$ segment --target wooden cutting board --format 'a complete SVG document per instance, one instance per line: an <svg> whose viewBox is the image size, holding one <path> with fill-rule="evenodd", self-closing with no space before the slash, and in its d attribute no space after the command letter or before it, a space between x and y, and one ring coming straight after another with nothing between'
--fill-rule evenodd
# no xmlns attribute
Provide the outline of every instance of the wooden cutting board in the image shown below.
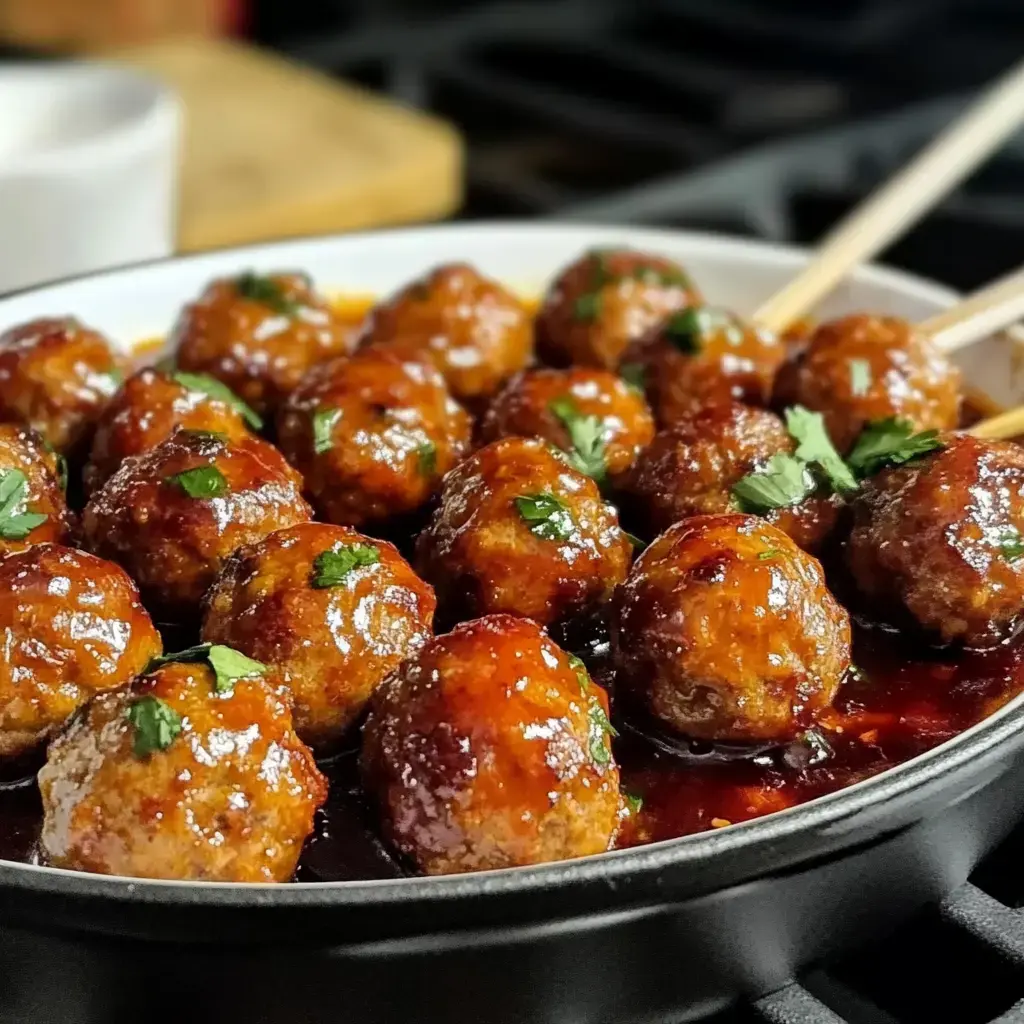
<svg viewBox="0 0 1024 1024"><path fill-rule="evenodd" d="M185 114L179 249L189 251L250 242L438 218L453 212L462 199L462 143L456 131L446 123L240 43L213 39L188 39L108 52L104 56L151 72L173 85L184 102Z"/></svg>

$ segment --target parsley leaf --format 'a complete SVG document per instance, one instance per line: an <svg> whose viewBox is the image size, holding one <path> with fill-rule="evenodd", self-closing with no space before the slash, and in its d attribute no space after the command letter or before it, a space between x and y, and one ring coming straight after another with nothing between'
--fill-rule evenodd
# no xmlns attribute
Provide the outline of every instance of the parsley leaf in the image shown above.
<svg viewBox="0 0 1024 1024"><path fill-rule="evenodd" d="M272 277L247 272L236 278L235 287L238 295L243 298L263 304L279 314L290 317L296 315L300 308L300 304L286 296L283 289Z"/></svg>
<svg viewBox="0 0 1024 1024"><path fill-rule="evenodd" d="M1003 558L1010 563L1024 557L1024 542L1018 530L1011 526L1005 529L998 541L998 547Z"/></svg>
<svg viewBox="0 0 1024 1024"><path fill-rule="evenodd" d="M351 572L358 567L370 566L380 561L379 549L374 545L359 543L328 549L317 556L313 564L313 575L310 584L317 589L324 589L340 585Z"/></svg>
<svg viewBox="0 0 1024 1024"><path fill-rule="evenodd" d="M705 327L698 307L690 307L672 315L663 323L662 332L679 352L689 355L696 355L700 353L702 346L702 340Z"/></svg>
<svg viewBox="0 0 1024 1024"><path fill-rule="evenodd" d="M623 530L622 532L632 545L636 551L641 551L646 548L647 544L643 539L627 531Z"/></svg>
<svg viewBox="0 0 1024 1024"><path fill-rule="evenodd" d="M228 386L218 379L207 374L197 373L175 372L171 374L171 379L187 389L204 393L209 397L223 402L237 411L253 430L262 430L263 420L253 409L233 392Z"/></svg>
<svg viewBox="0 0 1024 1024"><path fill-rule="evenodd" d="M19 469L10 469L0 472L0 537L6 540L23 540L37 527L47 520L47 515L25 511L17 512L18 508L24 508L27 488L27 476Z"/></svg>
<svg viewBox="0 0 1024 1024"><path fill-rule="evenodd" d="M598 764L604 765L609 763L611 759L611 753L609 738L618 736L599 700L594 696L588 711L589 727L589 750L591 758Z"/></svg>
<svg viewBox="0 0 1024 1024"><path fill-rule="evenodd" d="M767 549L758 553L758 560L765 561L773 558L781 553L779 549L775 548Z"/></svg>
<svg viewBox="0 0 1024 1024"><path fill-rule="evenodd" d="M588 322L596 320L600 316L602 308L602 297L600 293L595 291L582 294L576 298L573 307L573 315L575 320Z"/></svg>
<svg viewBox="0 0 1024 1024"><path fill-rule="evenodd" d="M571 536L577 526L567 506L558 498L548 492L518 496L513 500L520 516L526 523L533 534L545 540L566 540Z"/></svg>
<svg viewBox="0 0 1024 1024"><path fill-rule="evenodd" d="M182 730L182 720L177 711L164 701L152 695L146 695L133 702L126 710L125 714L135 731L133 746L134 754L138 757L144 757L154 752L166 750Z"/></svg>
<svg viewBox="0 0 1024 1024"><path fill-rule="evenodd" d="M602 483L607 475L603 435L604 423L599 417L592 415L583 415L572 396L560 396L549 403L549 409L560 421L568 432L572 448L568 453L570 463L574 468Z"/></svg>
<svg viewBox="0 0 1024 1024"><path fill-rule="evenodd" d="M745 476L732 487L731 494L743 512L761 514L775 509L797 505L815 492L817 485L806 464L795 456L779 452L771 458L764 467Z"/></svg>
<svg viewBox="0 0 1024 1024"><path fill-rule="evenodd" d="M178 652L159 655L151 658L146 667L143 674L148 674L163 665L174 663L187 663L205 661L213 644L203 643L182 650Z"/></svg>
<svg viewBox="0 0 1024 1024"><path fill-rule="evenodd" d="M871 387L872 379L871 371L869 362L864 359L848 359L850 374L850 386L851 394L856 397L863 397Z"/></svg>
<svg viewBox="0 0 1024 1024"><path fill-rule="evenodd" d="M639 794L635 794L628 791L623 791L623 798L627 808L631 815L637 815L643 806L643 798Z"/></svg>
<svg viewBox="0 0 1024 1024"><path fill-rule="evenodd" d="M631 388L642 396L645 394L645 380L646 374L644 365L641 363L624 363L619 368L619 375Z"/></svg>
<svg viewBox="0 0 1024 1024"><path fill-rule="evenodd" d="M330 450L335 446L332 434L333 429L342 416L341 410L334 407L324 407L316 410L312 416L313 442L313 449L315 454L322 454Z"/></svg>
<svg viewBox="0 0 1024 1024"><path fill-rule="evenodd" d="M437 450L436 445L432 442L426 442L418 447L416 451L419 472L422 476L431 477L435 474L437 463Z"/></svg>
<svg viewBox="0 0 1024 1024"><path fill-rule="evenodd" d="M214 689L219 695L231 691L236 680L249 677L263 675L267 666L227 646L221 645L210 645L207 657L215 676Z"/></svg>
<svg viewBox="0 0 1024 1024"><path fill-rule="evenodd" d="M796 458L808 463L817 464L825 473L834 489L840 493L847 493L857 489L857 480L832 443L825 428L823 416L798 405L785 410L786 428L799 444L794 454Z"/></svg>
<svg viewBox="0 0 1024 1024"><path fill-rule="evenodd" d="M216 466L209 465L196 467L165 478L166 482L175 484L191 498L200 499L220 497L227 493L229 489L226 478Z"/></svg>
<svg viewBox="0 0 1024 1024"><path fill-rule="evenodd" d="M909 420L894 416L869 423L861 433L847 458L847 463L858 478L866 478L889 466L900 465L944 446L936 430L928 430L915 433L913 425Z"/></svg>
<svg viewBox="0 0 1024 1024"><path fill-rule="evenodd" d="M584 662L576 655L571 653L567 655L570 667L574 670L578 680L581 692L586 693L591 683L588 671Z"/></svg>

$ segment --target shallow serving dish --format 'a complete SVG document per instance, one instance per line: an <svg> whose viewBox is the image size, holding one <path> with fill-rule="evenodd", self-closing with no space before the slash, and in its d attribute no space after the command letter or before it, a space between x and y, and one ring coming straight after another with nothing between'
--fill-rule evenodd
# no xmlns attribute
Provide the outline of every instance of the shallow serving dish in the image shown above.
<svg viewBox="0 0 1024 1024"><path fill-rule="evenodd" d="M531 1021L678 1020L708 1012L740 993L761 993L784 981L801 965L863 936L960 884L1024 809L1024 702L1020 697L954 739L895 769L810 803L718 831L543 867L457 876L267 887L130 880L82 874L0 861L0 1021L117 1021L186 1011L192 1020ZM149 264L62 283L0 299L0 328L38 316L74 314L125 347L166 331L179 307L215 275L286 268L305 269L327 291L384 294L439 262L464 260L527 295L536 294L560 267L590 247L626 245L663 253L690 269L711 301L746 312L788 279L806 256L798 251L706 235L581 225L479 225L408 230L268 245ZM842 286L820 311L825 315L862 309L920 319L955 299L948 290L896 272L867 267ZM1013 343L995 338L959 355L969 384L999 405L1015 401Z"/></svg>

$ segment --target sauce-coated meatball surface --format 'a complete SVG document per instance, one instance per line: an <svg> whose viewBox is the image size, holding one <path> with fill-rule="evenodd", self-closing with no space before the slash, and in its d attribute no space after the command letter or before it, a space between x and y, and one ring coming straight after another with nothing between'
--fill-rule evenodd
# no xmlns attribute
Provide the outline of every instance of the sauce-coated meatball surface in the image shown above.
<svg viewBox="0 0 1024 1024"><path fill-rule="evenodd" d="M331 749L360 715L372 691L392 668L419 648L431 634L435 599L431 587L419 579L391 544L366 537L349 528L317 523L306 523L273 533L256 544L242 548L232 557L207 597L203 633L204 640L225 644L277 669L293 696L296 733L316 749Z"/></svg>
<svg viewBox="0 0 1024 1024"><path fill-rule="evenodd" d="M259 420L252 411L240 406L223 384L208 376L174 372L166 373L148 366L128 379L100 417L93 440L90 458L85 470L85 485L88 493L101 486L116 470L126 458L149 450L171 435L177 427L222 433L231 440L247 435L247 416L251 426L258 428Z"/></svg>
<svg viewBox="0 0 1024 1024"><path fill-rule="evenodd" d="M388 351L367 350L314 368L290 397L278 417L278 439L282 452L304 476L306 491L322 517L334 523L357 526L377 523L413 512L436 495L442 477L470 448L471 422L467 412L452 399L435 367Z"/></svg>
<svg viewBox="0 0 1024 1024"><path fill-rule="evenodd" d="M475 409L493 395L505 380L528 364L532 353L532 325L525 305L504 287L465 264L450 264L438 267L422 279L411 284L372 310L360 339L361 346L387 345L404 356L430 359L443 376L453 396Z"/></svg>
<svg viewBox="0 0 1024 1024"><path fill-rule="evenodd" d="M211 282L199 298L183 309L171 335L179 370L206 373L220 380L259 413L273 412L312 365L350 350L353 331L314 289L309 277L295 273L277 273L269 275L244 274Z"/></svg>
<svg viewBox="0 0 1024 1024"><path fill-rule="evenodd" d="M535 619L545 625L598 610L625 577L631 558L632 544L620 528L615 510L603 502L594 480L578 472L540 440L511 438L491 443L461 463L445 479L440 505L417 541L417 568L437 589L441 621L447 622L494 612L507 612Z"/></svg>
<svg viewBox="0 0 1024 1024"><path fill-rule="evenodd" d="M953 364L907 322L897 318L856 314L821 324L795 358L783 366L777 378L775 399L778 405L798 404L822 413L833 443L842 452L848 451L867 424L893 416L908 420L916 430L953 429L958 425L960 409L960 374Z"/></svg>
<svg viewBox="0 0 1024 1024"><path fill-rule="evenodd" d="M327 787L310 753L293 732L290 712L273 677L257 674L227 679L204 664L175 662L155 668L129 688L98 696L50 747L48 761L38 775L45 812L40 844L47 863L68 869L134 877L229 882L284 882L290 878Z"/></svg>
<svg viewBox="0 0 1024 1024"><path fill-rule="evenodd" d="M73 453L88 442L96 420L119 386L125 362L100 334L85 327L73 318L38 319L12 328L0 335L0 417L19 421L35 429L52 446L60 452Z"/></svg>
<svg viewBox="0 0 1024 1024"><path fill-rule="evenodd" d="M700 295L682 267L670 260L657 255L625 249L608 249L591 251L563 270L548 291L536 321L537 349L543 361L553 366L580 365L614 370L630 342L642 337L668 315L700 301Z"/></svg>
<svg viewBox="0 0 1024 1024"><path fill-rule="evenodd" d="M680 734L699 739L725 741L788 740L813 724L816 715L831 704L850 662L850 624L848 615L829 592L821 565L780 531L756 517L737 514L695 517L676 524L654 541L638 559L624 585L616 592L611 622L613 656L617 671L615 692Z"/></svg>
<svg viewBox="0 0 1024 1024"><path fill-rule="evenodd" d="M654 431L651 413L642 395L625 381L609 371L579 367L562 370L536 369L527 371L512 380L491 404L481 428L485 443L510 436L539 437L567 452L576 467L599 480L618 477L634 463L638 454L652 439Z"/></svg>
<svg viewBox="0 0 1024 1024"><path fill-rule="evenodd" d="M275 530L310 520L313 512L301 496L301 480L276 449L254 436L228 441L221 435L178 429L171 437L144 454L129 458L90 500L83 514L83 532L88 548L123 565L137 582L148 607L161 622L191 622L197 617L199 602L229 556L244 544L256 542Z"/></svg>
<svg viewBox="0 0 1024 1024"><path fill-rule="evenodd" d="M536 864L599 853L610 848L620 817L619 774L611 750L606 696L583 669L528 620L496 615L463 624L448 634L433 639L384 681L373 697L364 735L361 764L365 787L378 803L386 838L427 874L455 873Z"/></svg>
<svg viewBox="0 0 1024 1024"><path fill-rule="evenodd" d="M1024 618L1024 449L1013 443L987 441L966 436L949 436L943 449L905 465L888 469L866 481L853 505L854 524L846 545L846 564L874 610L897 617L903 609L936 637L979 647L991 646L1018 629Z"/></svg>
<svg viewBox="0 0 1024 1024"><path fill-rule="evenodd" d="M41 544L0 560L0 630L5 638L0 650L0 757L27 752L56 731L92 694L127 684L161 649L160 639L132 581L119 567L87 553L55 544Z"/></svg>

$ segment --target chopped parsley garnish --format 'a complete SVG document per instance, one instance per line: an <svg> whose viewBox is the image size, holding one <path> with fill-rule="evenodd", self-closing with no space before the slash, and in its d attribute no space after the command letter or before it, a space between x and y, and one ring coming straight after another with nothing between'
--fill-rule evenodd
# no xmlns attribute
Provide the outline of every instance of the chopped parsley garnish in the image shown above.
<svg viewBox="0 0 1024 1024"><path fill-rule="evenodd" d="M324 551L314 559L311 585L318 590L341 585L349 574L357 568L373 565L380 561L379 549L374 545L359 543L354 543Z"/></svg>
<svg viewBox="0 0 1024 1024"><path fill-rule="evenodd" d="M1012 562L1024 557L1024 540L1017 529L1013 527L1007 527L997 543L1001 554L1006 561Z"/></svg>
<svg viewBox="0 0 1024 1024"><path fill-rule="evenodd" d="M769 560L777 556L781 553L779 548L771 548L758 553L758 560Z"/></svg>
<svg viewBox="0 0 1024 1024"><path fill-rule="evenodd" d="M219 694L229 693L238 679L261 675L266 671L266 666L227 646L209 643L204 643L177 652L158 656L151 659L145 670L145 675L164 665L176 663L192 663L207 662L214 674L214 691Z"/></svg>
<svg viewBox="0 0 1024 1024"><path fill-rule="evenodd" d="M762 514L775 509L798 505L817 490L817 484L806 463L792 455L779 453L771 457L763 468L745 476L732 487L731 494L743 512Z"/></svg>
<svg viewBox="0 0 1024 1024"><path fill-rule="evenodd" d="M432 442L425 442L416 449L418 470L421 475L427 477L431 477L436 473L437 459L437 450L436 445Z"/></svg>
<svg viewBox="0 0 1024 1024"><path fill-rule="evenodd" d="M14 468L0 472L0 537L6 540L23 540L33 530L47 520L46 514L30 512L24 509L27 487L27 476L20 470Z"/></svg>
<svg viewBox="0 0 1024 1024"><path fill-rule="evenodd" d="M661 330L675 348L686 355L695 355L700 354L705 326L699 307L691 307L671 315L665 322Z"/></svg>
<svg viewBox="0 0 1024 1024"><path fill-rule="evenodd" d="M861 479L871 476L889 466L900 465L944 446L936 430L928 430L915 433L913 425L909 420L894 416L867 424L861 433L847 458L847 463L855 475Z"/></svg>
<svg viewBox="0 0 1024 1024"><path fill-rule="evenodd" d="M237 411L252 429L259 430L263 427L262 418L246 403L240 398L223 382L207 374L198 373L177 372L170 374L173 380L187 389L200 392L215 400L222 401Z"/></svg>
<svg viewBox="0 0 1024 1024"><path fill-rule="evenodd" d="M138 757L144 757L157 751L165 751L182 731L182 720L177 711L161 699L151 695L145 695L129 705L125 713L135 732L133 743L134 754Z"/></svg>
<svg viewBox="0 0 1024 1024"><path fill-rule="evenodd" d="M785 410L786 428L799 445L794 454L796 458L808 464L816 464L823 471L836 492L847 493L856 489L858 482L829 439L822 415L798 405Z"/></svg>
<svg viewBox="0 0 1024 1024"><path fill-rule="evenodd" d="M166 477L165 481L176 485L190 497L196 499L216 498L225 495L229 490L226 478L216 466L200 466Z"/></svg>
<svg viewBox="0 0 1024 1024"><path fill-rule="evenodd" d="M602 307L602 297L600 292L588 292L577 297L573 306L573 316L576 321L594 321L600 316Z"/></svg>
<svg viewBox="0 0 1024 1024"><path fill-rule="evenodd" d="M186 428L181 431L182 433L200 440L211 441L223 445L228 443L228 437L224 432Z"/></svg>
<svg viewBox="0 0 1024 1024"><path fill-rule="evenodd" d="M644 365L641 363L624 363L619 368L619 375L631 388L642 396L645 392L645 380L646 374Z"/></svg>
<svg viewBox="0 0 1024 1024"><path fill-rule="evenodd" d="M635 550L640 551L646 548L647 544L643 539L627 531L623 530L624 535L632 545Z"/></svg>
<svg viewBox="0 0 1024 1024"><path fill-rule="evenodd" d="M520 516L534 535L546 540L566 540L573 534L576 525L569 509L562 500L549 493L517 496L513 501Z"/></svg>
<svg viewBox="0 0 1024 1024"><path fill-rule="evenodd" d="M589 690L590 682L589 674L584 662L576 655L571 653L567 655L570 667L574 670L580 686L581 692L585 693Z"/></svg>
<svg viewBox="0 0 1024 1024"><path fill-rule="evenodd" d="M236 291L240 297L263 304L278 314L290 317L296 315L301 307L299 303L287 297L282 287L273 278L247 271L235 280Z"/></svg>
<svg viewBox="0 0 1024 1024"><path fill-rule="evenodd" d="M606 478L607 472L603 434L603 422L598 416L582 414L572 396L561 396L549 402L549 409L561 422L569 435L572 447L567 453L571 466L601 483Z"/></svg>
<svg viewBox="0 0 1024 1024"><path fill-rule="evenodd" d="M850 384L851 394L856 397L863 397L871 387L872 379L871 371L869 362L864 359L849 359L848 363L850 372Z"/></svg>
<svg viewBox="0 0 1024 1024"><path fill-rule="evenodd" d="M333 407L324 407L316 410L312 416L313 442L313 449L315 454L322 454L333 448L334 444L332 433L334 427L341 417L341 411Z"/></svg>
<svg viewBox="0 0 1024 1024"><path fill-rule="evenodd" d="M635 794L628 791L623 791L623 798L627 808L631 815L637 815L643 806L643 798L639 794Z"/></svg>
<svg viewBox="0 0 1024 1024"><path fill-rule="evenodd" d="M609 739L618 735L611 723L603 707L595 696L592 700L588 712L589 726L589 751L592 758L597 764L606 765L611 759L611 752Z"/></svg>

